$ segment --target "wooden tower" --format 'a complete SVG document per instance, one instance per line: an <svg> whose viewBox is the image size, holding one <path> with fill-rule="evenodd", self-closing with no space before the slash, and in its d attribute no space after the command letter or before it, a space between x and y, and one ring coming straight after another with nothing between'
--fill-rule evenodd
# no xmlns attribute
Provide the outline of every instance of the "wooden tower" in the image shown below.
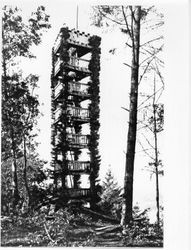
<svg viewBox="0 0 191 250"><path fill-rule="evenodd" d="M99 81L100 59L100 37L87 34L74 29L70 30L64 27L60 31L55 42L52 52L52 74L51 78L52 100L52 160L54 183L54 192L65 201L88 201L93 208L98 200L99 185L97 180L100 162L100 158L98 150L99 128Z"/></svg>

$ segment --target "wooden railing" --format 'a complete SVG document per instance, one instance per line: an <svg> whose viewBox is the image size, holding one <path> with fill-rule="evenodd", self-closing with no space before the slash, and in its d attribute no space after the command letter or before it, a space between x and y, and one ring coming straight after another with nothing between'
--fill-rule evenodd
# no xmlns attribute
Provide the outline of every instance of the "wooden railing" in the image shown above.
<svg viewBox="0 0 191 250"><path fill-rule="evenodd" d="M78 161L69 161L68 164L68 170L71 171L86 171L90 170L90 162Z"/></svg>
<svg viewBox="0 0 191 250"><path fill-rule="evenodd" d="M57 108L54 115L55 121L56 123L58 121L61 114L62 110L61 108Z"/></svg>
<svg viewBox="0 0 191 250"><path fill-rule="evenodd" d="M70 65L74 67L83 68L87 70L88 70L89 62L89 60L80 58L74 56L70 56L69 62L69 66Z"/></svg>
<svg viewBox="0 0 191 250"><path fill-rule="evenodd" d="M78 118L82 120L88 120L89 118L89 110L84 108L74 107L71 106L67 107L67 115L72 116L74 118Z"/></svg>
<svg viewBox="0 0 191 250"><path fill-rule="evenodd" d="M58 59L55 63L55 70L54 74L56 75L59 71L60 70L60 66L62 62L59 57Z"/></svg>
<svg viewBox="0 0 191 250"><path fill-rule="evenodd" d="M63 86L62 82L58 82L55 88L55 97L56 99L59 95L62 89L63 91L64 88L64 84Z"/></svg>
<svg viewBox="0 0 191 250"><path fill-rule="evenodd" d="M84 95L88 95L88 92L89 86L86 84L81 83L77 82L69 82L68 88L69 92L73 94Z"/></svg>
<svg viewBox="0 0 191 250"><path fill-rule="evenodd" d="M89 141L87 135L83 135L73 134L69 133L71 134L67 134L66 138L68 142L72 147L72 145L75 146L79 146L86 147L88 145Z"/></svg>
<svg viewBox="0 0 191 250"><path fill-rule="evenodd" d="M62 111L61 107L58 107L55 111L54 118L55 116L55 122L57 122L58 121L60 116L62 112L66 114L68 118L69 117L73 117L71 118L83 121L89 121L89 114L90 114L88 109L76 107L68 106L70 107L67 107L66 111Z"/></svg>
<svg viewBox="0 0 191 250"><path fill-rule="evenodd" d="M71 188L72 189L68 189L63 192L67 195L65 196L67 196L71 198L75 198L86 197L90 196L90 189L85 188L81 189L83 188L79 189L75 189Z"/></svg>

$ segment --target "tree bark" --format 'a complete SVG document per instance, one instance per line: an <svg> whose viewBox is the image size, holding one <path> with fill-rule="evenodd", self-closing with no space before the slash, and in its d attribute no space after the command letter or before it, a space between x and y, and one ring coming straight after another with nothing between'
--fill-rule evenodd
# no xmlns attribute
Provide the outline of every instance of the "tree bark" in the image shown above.
<svg viewBox="0 0 191 250"><path fill-rule="evenodd" d="M11 134L12 147L13 157L13 170L12 168L13 176L13 196L14 200L13 203L13 207L15 207L18 203L20 197L19 196L18 184L17 171L16 153L15 145L14 140L14 136L12 131Z"/></svg>
<svg viewBox="0 0 191 250"><path fill-rule="evenodd" d="M29 202L28 200L28 205L30 205L31 201L30 189L29 189L27 177L27 162L26 147L26 139L24 135L23 137L23 145L24 149L23 147L24 153L23 151L24 161L24 169L23 174L25 185L26 191L28 196Z"/></svg>
<svg viewBox="0 0 191 250"><path fill-rule="evenodd" d="M141 7L137 5L131 15L132 23L131 33L132 35L132 49L131 82L130 100L129 119L129 123L127 141L126 163L125 166L124 189L124 200L121 224L124 225L128 224L132 220L133 198L133 180L134 168L135 148L136 144L137 122L137 115L138 93L139 71L139 59L140 37L140 29Z"/></svg>

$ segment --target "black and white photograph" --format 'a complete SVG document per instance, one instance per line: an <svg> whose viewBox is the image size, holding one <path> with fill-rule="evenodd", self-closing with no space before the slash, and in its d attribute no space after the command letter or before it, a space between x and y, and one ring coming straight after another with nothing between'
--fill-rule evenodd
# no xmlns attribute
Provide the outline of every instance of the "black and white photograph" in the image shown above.
<svg viewBox="0 0 191 250"><path fill-rule="evenodd" d="M73 0L37 1L11 0L1 2L2 53L1 86L1 247L100 247L157 248L180 249L178 241L183 241L174 236L174 244L167 231L175 230L173 226L184 225L187 229L182 249L187 250L188 220L183 216L181 225L179 210L182 198L182 214L188 215L188 187L183 188L183 184L189 176L186 163L188 158L186 147L188 143L184 140L189 121L182 130L181 137L178 133L180 119L182 125L188 107L187 64L182 79L182 90L176 87L185 58L181 61L180 46L185 54L184 39L187 28L176 26L175 32L169 29L171 23L169 18L179 12L178 20L187 21L185 6L160 3L160 1L134 1L91 1ZM180 71L169 67L177 58L180 65ZM172 31L172 40L176 31L179 39L169 43ZM185 145L183 154L179 149Z"/></svg>

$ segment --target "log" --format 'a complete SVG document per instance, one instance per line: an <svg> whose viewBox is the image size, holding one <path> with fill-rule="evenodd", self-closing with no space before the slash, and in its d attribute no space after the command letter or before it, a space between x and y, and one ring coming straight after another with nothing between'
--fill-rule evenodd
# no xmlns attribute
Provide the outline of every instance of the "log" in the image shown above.
<svg viewBox="0 0 191 250"><path fill-rule="evenodd" d="M110 217L94 211L88 208L82 207L81 210L81 212L87 213L96 217L98 217L103 220L116 224L120 224L120 220L113 218Z"/></svg>

